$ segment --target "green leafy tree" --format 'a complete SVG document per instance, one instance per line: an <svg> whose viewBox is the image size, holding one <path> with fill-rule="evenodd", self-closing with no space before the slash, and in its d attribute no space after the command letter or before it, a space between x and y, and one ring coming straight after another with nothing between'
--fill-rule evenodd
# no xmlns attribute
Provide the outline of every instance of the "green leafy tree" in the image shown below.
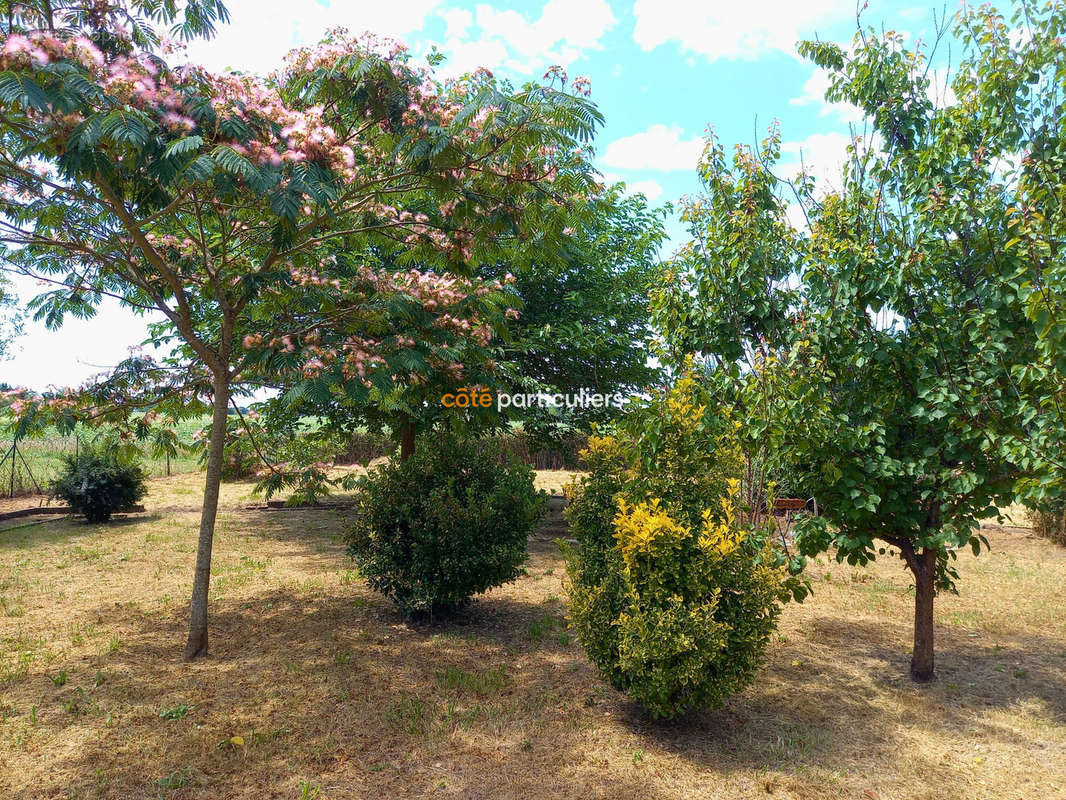
<svg viewBox="0 0 1066 800"><path fill-rule="evenodd" d="M748 513L761 514L771 493L798 492L783 451L788 439L775 422L782 398L778 372L767 368L793 337L793 316L798 296L794 283L802 262L802 239L789 223L781 185L765 166L780 157L780 128L775 122L757 148L737 146L729 158L718 139L709 134L698 168L703 192L683 199L680 218L687 223L691 238L665 266L650 295L654 328L660 333L653 345L670 370L696 373L709 398L710 414L732 410L735 419L744 421L735 434L745 461L740 492ZM800 569L802 559L794 555L793 569Z"/></svg>
<svg viewBox="0 0 1066 800"><path fill-rule="evenodd" d="M643 197L623 197L620 186L604 191L594 182L591 164L576 149L563 159L553 188L564 192L565 204L538 204L525 208L518 230L497 261L478 265L471 280L481 289L466 291L460 307L440 296L422 297L431 287L413 285L401 297L390 296L378 303L374 324L366 329L388 346L379 350L384 360L370 371L386 379L382 386L353 383L335 370L317 370L285 383L291 388L264 408L276 428L302 417L316 417L336 436L349 436L361 428L388 433L398 439L401 458L413 452L415 434L436 428L457 428L468 433L501 430L518 418L542 441L609 416L606 408L540 414L535 408L498 412L495 405L458 410L441 405L442 396L464 389L575 394L583 388L607 394L647 385L655 371L648 366L647 290L663 234L661 212L648 210ZM262 487L271 492L290 485L305 497L329 488L325 473L294 464L290 470L272 469ZM400 270L397 258L374 247L359 254L339 253L329 273L346 282L352 279L347 264L377 263L380 270ZM348 334L336 325L324 335L336 344ZM290 307L276 310L279 315L299 314ZM456 279L439 288L450 294ZM455 318L466 327L454 329Z"/></svg>
<svg viewBox="0 0 1066 800"><path fill-rule="evenodd" d="M21 317L17 304L17 299L11 291L9 282L5 280L4 276L0 275L0 360L8 354L12 342L21 330ZM4 389L8 388L5 384Z"/></svg>
<svg viewBox="0 0 1066 800"><path fill-rule="evenodd" d="M850 52L827 42L802 42L800 50L831 74L827 100L846 100L866 112L868 137L854 141L840 187L824 191L803 175L794 185L809 224L801 237L788 229L782 185L769 173L777 152L769 147L737 174L726 173L707 196L707 239L718 244L688 269L735 288L741 309L754 309L752 325L732 325L723 337L683 324L677 336L666 325L665 338L683 352L712 352L726 365L744 351L762 352L751 369L733 369L732 385L763 381L774 388L768 419L800 489L817 496L825 516L805 518L798 527L797 544L807 556L827 550L850 563L864 564L889 551L902 559L913 575L915 590L913 680L926 682L934 676L934 600L937 592L956 589L955 553L964 546L978 554L986 544L978 522L1012 499L1019 482L1037 475L1046 463L1033 446L1034 398L1055 388L1030 369L1039 336L1026 314L1039 268L1017 245L1014 219L1027 208L1017 170L1017 141L997 136L994 116L984 112L989 95L1022 95L1046 85L1031 75L1016 81L987 65L1001 39L967 36L967 31L997 28L1001 21L992 9L960 14L957 32L967 48L951 84L955 101L937 103L930 95L928 54L895 34L861 30ZM731 261L723 234L739 219L738 237L770 235L767 260L753 283L747 261ZM759 189L744 214L732 214L734 192L747 173L756 175ZM1043 34L1034 16L1034 38L1053 37L1057 25L1045 16ZM690 317L714 318L699 307Z"/></svg>
<svg viewBox="0 0 1066 800"><path fill-rule="evenodd" d="M556 204L569 179L552 154L555 141L565 153L590 133L599 116L579 94L535 84L514 92L483 71L446 83L412 64L404 47L389 41L334 32L319 46L296 51L270 79L208 71L183 61L180 47L154 33L163 24L184 38L209 34L226 13L219 3L75 2L58 5L46 0L8 6L0 25L0 180L0 238L4 268L45 281L52 287L32 303L37 316L54 328L69 314L90 317L102 297L114 297L130 309L162 316L152 342L169 347L171 356L158 363L139 356L85 391L34 403L23 393L11 404L17 414L29 404L62 420L104 420L143 432L159 412L171 416L210 406L212 418L186 657L207 653L207 607L212 545L229 404L235 392L262 383L265 375L300 361L304 370L330 372L367 388L358 364L380 364L372 324L385 296L403 296L409 287L404 275L356 269L350 283L328 274L337 252L364 252L370 240L433 281L495 256L500 241L515 235L517 218L543 197ZM292 317L277 310L302 307L307 328L291 329ZM336 329L345 333L325 349L315 337Z"/></svg>
<svg viewBox="0 0 1066 800"><path fill-rule="evenodd" d="M514 270L513 288L521 303L519 317L508 325L509 335L505 348L506 378L512 390L576 395L582 388L607 395L642 389L652 383L658 371L649 361L649 320L648 297L665 237L662 209L649 209L644 196L625 196L620 184L586 201L583 215L577 215L566 231L568 238L552 259L540 258L524 264L514 258L483 270L487 276L500 278L506 270ZM591 422L607 422L615 413L611 408L561 409L557 411L536 408L512 412L538 438L549 439L576 429L588 432Z"/></svg>
<svg viewBox="0 0 1066 800"><path fill-rule="evenodd" d="M998 261L1005 276L1016 291L1037 331L1030 361L1017 365L1012 373L1027 411L1023 436L1015 442L1018 462L1027 469L1019 491L1028 504L1061 510L1066 502L1066 459L1063 452L1062 433L1066 428L1066 360L1066 295L1063 290L1066 273L1066 208L1062 194L1062 177L1066 164L1066 118L1061 114L1066 92L1066 5L1060 2L1040 3L1024 0L1014 3L1006 15L988 7L960 16L957 34L974 55L960 77L970 113L981 130L982 140L975 151L982 160L995 159L1010 201L1006 223L1009 233Z"/></svg>

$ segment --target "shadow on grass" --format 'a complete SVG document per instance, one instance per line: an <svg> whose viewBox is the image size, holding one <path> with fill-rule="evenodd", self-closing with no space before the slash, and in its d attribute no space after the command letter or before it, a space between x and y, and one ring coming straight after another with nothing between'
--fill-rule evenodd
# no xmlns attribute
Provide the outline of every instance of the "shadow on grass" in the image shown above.
<svg viewBox="0 0 1066 800"><path fill-rule="evenodd" d="M91 537L109 528L116 529L159 521L164 515L153 513L117 514L107 523L88 523L82 518L70 516L61 516L41 518L28 517L15 521L10 527L0 527L0 551L29 549L40 545L60 543L84 537Z"/></svg>
<svg viewBox="0 0 1066 800"><path fill-rule="evenodd" d="M632 730L679 757L708 769L773 769L792 773L814 767L835 771L853 769L859 764L893 761L899 753L899 730L918 731L936 741L994 741L1005 733L1002 724L986 714L1035 704L1046 718L1062 721L1066 715L1066 657L1061 640L1023 635L998 637L998 642L1011 644L1011 653L951 630L937 629L937 681L919 686L909 679L908 620L875 624L817 615L807 629L809 640L777 646L752 687L717 710L695 713L675 722L654 722L633 702L622 700L618 716ZM911 759L910 768L934 770L942 766L931 753L924 767ZM1010 666L1018 652L1029 654L1024 669Z"/></svg>
<svg viewBox="0 0 1066 800"><path fill-rule="evenodd" d="M530 765L582 747L578 711L585 708L588 673L564 668L580 660L580 650L561 639L561 611L499 597L476 603L453 620L427 625L407 625L390 604L355 584L350 593L265 591L241 602L223 602L211 617L212 658L189 664L180 661L185 619L161 621L137 611L108 605L94 611L121 631L122 648L80 667L60 689L38 675L28 677L42 721L59 719L65 735L82 739L80 746L50 755L49 783L43 794L62 788L84 796L143 796L155 790L154 782L186 769L200 788L188 786L180 797L252 796L253 787L266 787L265 796L296 796L294 775L311 777L317 785L335 787L328 796L409 796L432 790L446 771L448 784L463 797L549 797L562 792L566 782L557 775L558 788L542 795L547 776ZM163 719L159 713L182 706L189 709L180 719ZM79 699L85 716L60 710ZM486 746L496 753L490 764L483 756ZM130 758L129 741L134 740L139 755ZM627 780L615 796L628 796ZM243 745L227 743L232 736L241 736ZM101 770L109 791L99 789Z"/></svg>
<svg viewBox="0 0 1066 800"><path fill-rule="evenodd" d="M62 688L36 673L19 684L15 705L40 708L41 724L61 729L71 745L49 751L47 772L38 776L40 796L298 797L298 781L306 780L330 797L411 797L441 793L466 798L664 798L690 795L637 766L644 749L674 761L704 783L709 798L721 779L748 796L777 789L772 780L794 780L800 797L840 797L833 786L813 790L824 773L845 774L874 765L885 775L898 760L904 730L955 741L1002 736L985 713L1033 703L1060 714L1066 701L1066 659L1055 661L1062 642L1036 637L999 637L1012 651L1038 654L1020 678L1004 653L955 631L938 630L939 682L917 689L906 679L908 621L855 622L806 607L803 634L775 644L754 686L718 711L699 713L673 724L655 724L631 702L602 683L563 625L564 605L548 600L539 582L548 569L562 570L553 543L533 540L529 576L478 601L452 619L417 625L404 622L392 605L359 582L291 586L224 598L211 607L212 658L186 665L180 661L187 620L182 612L168 618L110 603L90 611L120 633L122 647L79 666ZM266 513L252 538L271 537L337 553L336 525L287 524ZM911 770L938 770L935 753L907 751ZM173 720L159 715L183 705L188 711ZM342 571L346 562L335 558L326 567Z"/></svg>

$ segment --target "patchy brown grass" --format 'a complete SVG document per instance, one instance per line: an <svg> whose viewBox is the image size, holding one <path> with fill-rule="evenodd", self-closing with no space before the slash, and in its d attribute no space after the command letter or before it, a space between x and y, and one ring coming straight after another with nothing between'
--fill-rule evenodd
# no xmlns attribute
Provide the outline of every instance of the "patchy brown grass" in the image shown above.
<svg viewBox="0 0 1066 800"><path fill-rule="evenodd" d="M525 577L484 597L456 622L426 626L408 625L353 572L339 538L345 518L333 511L225 512L219 521L212 592L212 659L191 665L180 662L195 545L196 513L161 508L196 505L183 478L154 483L148 514L100 527L59 520L10 528L0 533L0 785L3 797L224 798L346 798L882 798L1051 798L1066 796L1066 551L1016 529L989 528L993 552L961 559L962 595L938 600L938 682L917 688L906 679L911 613L907 575L890 560L866 571L823 561L811 566L816 595L801 606L787 607L767 665L756 685L723 708L671 725L650 724L631 703L601 682L566 629L562 566L555 543L535 539ZM228 489L227 509L240 504L240 485Z"/></svg>

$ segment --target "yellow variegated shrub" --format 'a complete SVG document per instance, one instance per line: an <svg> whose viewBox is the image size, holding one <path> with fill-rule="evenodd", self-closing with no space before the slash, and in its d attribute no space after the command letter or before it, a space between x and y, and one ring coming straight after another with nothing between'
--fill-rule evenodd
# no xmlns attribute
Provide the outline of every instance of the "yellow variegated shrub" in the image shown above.
<svg viewBox="0 0 1066 800"><path fill-rule="evenodd" d="M666 396L657 409L670 434L664 463L669 468L650 471L637 454L639 447L625 430L619 438L595 437L583 455L589 470L579 483L569 488L570 502L567 513L575 543L567 551L571 623L588 654L608 681L640 702L653 716L671 718L697 708L716 706L750 683L761 662L779 612L785 571L774 565L764 538L745 528L738 510L739 486L735 450L725 436L698 435L705 410L690 400L690 387L683 386ZM679 476L688 489L683 495L675 491Z"/></svg>

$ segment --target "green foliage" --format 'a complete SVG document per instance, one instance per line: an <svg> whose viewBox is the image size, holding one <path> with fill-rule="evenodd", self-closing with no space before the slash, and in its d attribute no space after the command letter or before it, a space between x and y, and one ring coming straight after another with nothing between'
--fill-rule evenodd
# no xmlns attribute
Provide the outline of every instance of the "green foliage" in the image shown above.
<svg viewBox="0 0 1066 800"><path fill-rule="evenodd" d="M130 507L143 498L147 491L144 472L137 463L120 458L113 453L93 448L86 448L77 454L66 457L62 473L52 485L51 490L53 495L66 501L75 513L84 515L89 523L107 522L114 512Z"/></svg>
<svg viewBox="0 0 1066 800"><path fill-rule="evenodd" d="M158 716L162 719L167 720L178 720L184 718L188 713L192 707L183 703L173 706L165 707L160 711Z"/></svg>
<svg viewBox="0 0 1066 800"><path fill-rule="evenodd" d="M8 352L13 339L21 332L21 316L16 304L16 299L9 289L9 284L5 275L0 275L0 359L4 358ZM5 385L0 387L0 392L9 388Z"/></svg>
<svg viewBox="0 0 1066 800"><path fill-rule="evenodd" d="M710 399L703 385L691 374L685 374L670 387L653 390L646 402L634 404L619 422L619 444L628 460L638 466L629 479L642 496L659 498L669 508L682 509L690 524L698 524L705 509L727 494L731 480L739 478L744 466L735 435L737 427L726 410L708 408Z"/></svg>
<svg viewBox="0 0 1066 800"><path fill-rule="evenodd" d="M1065 421L1061 412L1066 367L1056 337L1063 234L1061 197L1063 41L1066 8L1022 0L1009 24L990 6L959 12L955 31L964 48L950 84L952 103L939 102L930 88L930 51L892 32L859 31L850 50L828 42L802 42L799 51L829 73L827 100L849 102L865 114L864 135L853 140L839 184L822 187L802 173L790 188L771 173L779 152L775 130L757 156L743 152L727 167L711 142L704 164L706 195L693 203L694 242L675 262L656 301L667 354L676 360L691 355L716 372L732 401L759 383L774 389L754 395L771 401L769 408L745 407L778 446L798 492L816 496L825 516L800 519L796 542L805 555L828 551L853 564L865 564L888 549L907 563L918 587L915 678L932 678L932 595L956 587L955 557L959 548L983 549L978 522L1012 500L1020 486L1036 504L1061 490L1061 458ZM785 214L784 189L793 189L808 224L802 233L791 229ZM740 314L722 313L726 299Z"/></svg>
<svg viewBox="0 0 1066 800"><path fill-rule="evenodd" d="M1031 508L1027 510L1027 519L1035 534L1056 544L1066 546L1066 507L1060 502L1053 504L1048 504L1041 508Z"/></svg>
<svg viewBox="0 0 1066 800"><path fill-rule="evenodd" d="M692 402L693 382L686 378L672 391L657 397L616 437L592 437L585 458L588 472L568 490L570 502L566 512L575 544L566 548L571 623L591 660L612 685L633 697L655 717L672 718L696 709L717 706L752 682L775 626L781 604L799 583L784 570L782 558L769 545L768 529L756 530L742 521L738 507L740 457L727 433L714 436L705 429L706 410ZM639 456L642 450L659 452L663 458L649 467ZM631 431L646 431L654 424L654 432L635 439Z"/></svg>
<svg viewBox="0 0 1066 800"><path fill-rule="evenodd" d="M404 615L422 617L450 613L466 605L472 597L516 578L527 555L527 541L546 509L545 493L534 489L532 468L501 459L496 448L449 435L427 444L406 460L395 460L372 471L362 483L358 504L358 519L348 536L350 551L369 586L393 599Z"/></svg>
<svg viewBox="0 0 1066 800"><path fill-rule="evenodd" d="M865 111L875 132L892 146L878 151L868 144L855 146L842 188L809 205L811 225L803 271L803 314L787 365L796 370L796 403L789 409L797 459L811 466L808 484L826 508L826 518L801 526L798 542L809 554L834 547L839 558L861 564L876 557L875 537L892 544L918 575L917 554L934 553L936 588L954 590L957 576L952 564L958 547L982 548L978 522L1012 499L1017 482L1030 472L1035 460L1024 453L1031 416L1016 375L1030 365L1037 338L1022 301L1034 266L1011 247L1011 217L1024 202L995 121L980 112L983 93L1007 76L987 76L983 86L972 81L991 51L972 39L952 86L959 102L938 107L929 95L925 52L908 48L896 34L858 38L853 58L823 44L807 43L800 49L832 75L828 99L849 101ZM977 20L968 12L959 18L960 31Z"/></svg>
<svg viewBox="0 0 1066 800"><path fill-rule="evenodd" d="M704 194L684 200L680 214L693 236L665 266L664 273L652 290L652 305L658 330L668 333L662 342L668 360L679 364L692 355L709 358L716 366L751 361L760 344L771 346L789 335L789 306L795 297L786 280L797 264L796 236L785 216L786 204L777 189L777 182L764 166L780 157L780 130L776 122L757 150L739 146L730 161L713 133L708 137L698 170Z"/></svg>
<svg viewBox="0 0 1066 800"><path fill-rule="evenodd" d="M606 394L628 393L653 383L657 370L647 364L648 295L666 232L663 227L664 209L650 209L643 196L626 197L621 184L574 208L566 241L558 251L527 262L519 251L529 249L525 242L517 243L514 255L482 269L485 276L501 278L509 271L515 275L514 289L521 302L519 318L509 325L510 336L504 355L504 378L513 391L576 394L581 388ZM608 421L617 415L616 409L543 409L511 410L508 417L521 420L525 430L540 441L557 439L561 432L577 429L587 431L592 423Z"/></svg>

